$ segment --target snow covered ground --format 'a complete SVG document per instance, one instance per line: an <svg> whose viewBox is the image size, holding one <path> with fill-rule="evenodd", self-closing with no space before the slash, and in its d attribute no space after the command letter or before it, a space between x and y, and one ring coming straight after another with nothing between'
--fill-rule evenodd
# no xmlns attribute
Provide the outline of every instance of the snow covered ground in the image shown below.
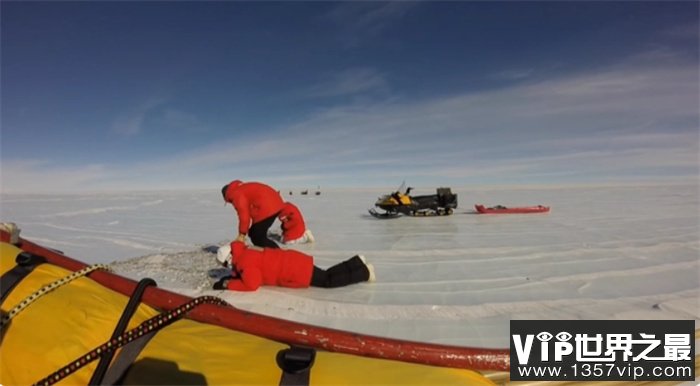
<svg viewBox="0 0 700 386"><path fill-rule="evenodd" d="M317 241L312 245L293 246L315 256L316 264L324 268L359 252L375 265L378 282L337 289L292 289L265 287L254 293L212 292L206 272L216 266L213 256L201 250L202 246L225 243L236 235L237 220L232 206L223 206L218 187L207 191L51 196L2 195L0 220L18 223L24 237L88 263L111 262L116 272L137 279L151 276L164 288L191 295L214 293L240 308L302 322L382 336L449 344L507 348L510 319L693 319L700 322L700 219L698 185L638 186L512 188L453 188L461 203L453 217L376 219L366 213L379 195L389 192L379 189L325 191L319 196L288 195L289 190L282 190L284 197L301 208ZM545 204L553 207L549 214L501 215L477 215L473 209L475 203L512 206ZM433 194L435 188L417 188L414 194Z"/></svg>

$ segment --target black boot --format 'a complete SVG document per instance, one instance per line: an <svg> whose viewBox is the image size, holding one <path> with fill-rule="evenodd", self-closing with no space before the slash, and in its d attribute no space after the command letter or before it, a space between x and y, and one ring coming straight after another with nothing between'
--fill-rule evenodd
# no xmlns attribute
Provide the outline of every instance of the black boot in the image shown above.
<svg viewBox="0 0 700 386"><path fill-rule="evenodd" d="M331 288L340 287L361 282L369 281L370 275L369 270L359 257L355 260L351 259L342 262L326 270L324 287Z"/></svg>
<svg viewBox="0 0 700 386"><path fill-rule="evenodd" d="M366 264L363 259L359 256L361 255L356 255L346 261L353 269L358 269L366 265Z"/></svg>

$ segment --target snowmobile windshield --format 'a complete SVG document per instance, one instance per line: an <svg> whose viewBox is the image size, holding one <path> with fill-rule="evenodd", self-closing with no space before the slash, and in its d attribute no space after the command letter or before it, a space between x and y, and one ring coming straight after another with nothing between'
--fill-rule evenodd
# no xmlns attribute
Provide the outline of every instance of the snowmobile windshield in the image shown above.
<svg viewBox="0 0 700 386"><path fill-rule="evenodd" d="M403 194L405 191L406 186L405 179L396 191Z"/></svg>

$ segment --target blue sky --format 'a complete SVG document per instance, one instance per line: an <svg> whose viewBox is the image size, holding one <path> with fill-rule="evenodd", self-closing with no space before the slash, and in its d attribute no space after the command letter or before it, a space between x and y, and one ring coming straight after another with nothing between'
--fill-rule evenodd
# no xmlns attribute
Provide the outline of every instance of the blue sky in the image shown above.
<svg viewBox="0 0 700 386"><path fill-rule="evenodd" d="M405 180L413 186L448 186L599 183L670 180L697 183L699 149L698 2L240 2L1 2L2 60L1 192L51 192L150 189L218 188L232 179L265 181L279 187L333 187L394 186Z"/></svg>

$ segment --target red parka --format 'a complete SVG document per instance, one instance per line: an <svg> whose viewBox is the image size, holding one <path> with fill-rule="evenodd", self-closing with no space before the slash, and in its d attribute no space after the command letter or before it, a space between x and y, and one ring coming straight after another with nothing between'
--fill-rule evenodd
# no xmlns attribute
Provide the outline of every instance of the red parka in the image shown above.
<svg viewBox="0 0 700 386"><path fill-rule="evenodd" d="M283 232L283 241L286 243L300 238L304 235L306 228L304 220L299 209L293 204L288 202L284 204L283 208L278 217L282 223L281 227Z"/></svg>
<svg viewBox="0 0 700 386"><path fill-rule="evenodd" d="M225 200L233 204L237 212L239 220L239 225L238 229L240 234L247 234L251 225L272 216L276 215L282 208L284 203L279 193L268 185L256 182L242 182L238 180L234 180L228 186L225 193Z"/></svg>
<svg viewBox="0 0 700 386"><path fill-rule="evenodd" d="M231 243L232 261L240 275L239 279L228 280L227 289L241 291L255 291L262 285L278 286L296 288L304 288L309 287L313 270L313 257L295 250L289 250L269 248L265 248L261 251L256 249L248 248L243 242L235 241Z"/></svg>

